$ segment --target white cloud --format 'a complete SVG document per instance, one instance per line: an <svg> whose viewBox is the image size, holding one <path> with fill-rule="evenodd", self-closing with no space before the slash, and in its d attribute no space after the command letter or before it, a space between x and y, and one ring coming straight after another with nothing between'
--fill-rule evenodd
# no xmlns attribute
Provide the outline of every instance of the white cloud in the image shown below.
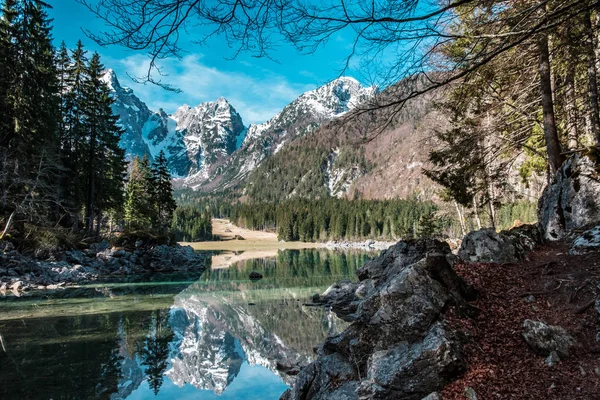
<svg viewBox="0 0 600 400"><path fill-rule="evenodd" d="M263 122L271 118L286 105L304 92L315 88L315 86L291 83L284 77L264 69L253 69L252 65L246 62L240 63L244 68L252 71L244 72L220 70L203 64L201 54L193 54L178 60L174 59L162 60L160 66L163 77L154 72L153 77L162 79L162 83L168 83L182 90L179 94L167 91L153 84L138 84L130 80L126 75L137 76L146 76L149 61L145 56L135 55L119 60L105 58L105 64L116 71L122 85L131 87L139 98L147 104L150 109L155 110L162 108L168 113L174 112L179 106L186 104L193 106L205 101L213 101L222 96L228 99L241 115L245 124Z"/></svg>

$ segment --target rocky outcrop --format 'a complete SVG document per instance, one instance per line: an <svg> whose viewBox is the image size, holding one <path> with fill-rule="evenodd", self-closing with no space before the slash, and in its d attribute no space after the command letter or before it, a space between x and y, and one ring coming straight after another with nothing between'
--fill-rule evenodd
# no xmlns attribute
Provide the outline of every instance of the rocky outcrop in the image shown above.
<svg viewBox="0 0 600 400"><path fill-rule="evenodd" d="M575 255L579 255L594 251L600 251L600 225L584 232L573 241L570 250L570 254Z"/></svg>
<svg viewBox="0 0 600 400"><path fill-rule="evenodd" d="M497 232L491 228L486 228L471 232L464 237L458 252L458 256L466 261L488 263L511 263L519 261L541 241L539 233L537 229L534 225L525 225L506 231Z"/></svg>
<svg viewBox="0 0 600 400"><path fill-rule="evenodd" d="M560 169L551 183L546 187L538 204L538 224L544 240L561 240L571 231L583 228L600 222L600 175L596 164L590 157L575 155L566 161Z"/></svg>
<svg viewBox="0 0 600 400"><path fill-rule="evenodd" d="M332 286L321 296L314 297L316 303L330 306L339 317L353 323L341 334L327 338L317 349L318 358L301 371L293 387L283 395L282 400L318 399L421 399L437 390L464 369L461 342L444 321L443 313L448 304L453 303L461 309L468 308L464 300L474 297L474 291L455 274L449 261L452 257L448 243L432 240L400 241L358 271L359 283L344 281Z"/></svg>
<svg viewBox="0 0 600 400"><path fill-rule="evenodd" d="M548 325L540 321L525 320L523 324L523 336L528 345L537 353L544 356L548 356L555 351L561 357L567 357L571 348L575 343L574 338L563 328L559 326L554 326Z"/></svg>
<svg viewBox="0 0 600 400"><path fill-rule="evenodd" d="M183 271L202 271L205 267L205 256L197 253L189 246L170 246L162 245L151 247L139 246L135 250L129 251L123 249L111 248L106 244L95 244L85 251L74 250L65 252L45 260L41 260L19 253L10 242L0 242L0 293L10 290L16 293L32 289L55 289L70 284L79 284L104 278L125 275L140 275L148 273Z"/></svg>

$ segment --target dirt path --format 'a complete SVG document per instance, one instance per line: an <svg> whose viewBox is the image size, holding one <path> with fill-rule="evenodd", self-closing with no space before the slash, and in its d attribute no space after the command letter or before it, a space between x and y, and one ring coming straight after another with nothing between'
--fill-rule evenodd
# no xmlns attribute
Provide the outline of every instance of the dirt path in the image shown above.
<svg viewBox="0 0 600 400"><path fill-rule="evenodd" d="M465 399L465 387L472 387L480 399L519 399L588 400L600 398L600 347L596 340L597 324L597 313L589 302L597 297L597 288L600 281L600 252L577 256L568 255L568 246L562 243L552 243L538 247L522 263L501 265L483 264L456 265L455 270L480 291L479 298L471 304L480 309L480 315L474 319L459 318L450 311L448 317L450 324L460 331L469 333L464 353L469 368L461 378L447 386L442 393L444 400ZM577 341L578 345L572 350L572 354L552 368L544 364L544 357L536 354L529 348L522 337L524 319L540 320L552 325L563 326Z"/></svg>

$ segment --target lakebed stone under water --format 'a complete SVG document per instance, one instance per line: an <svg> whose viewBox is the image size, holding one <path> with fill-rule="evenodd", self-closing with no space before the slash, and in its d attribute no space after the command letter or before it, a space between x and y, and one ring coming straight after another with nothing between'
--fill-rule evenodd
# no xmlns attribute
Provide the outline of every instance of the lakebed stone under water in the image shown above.
<svg viewBox="0 0 600 400"><path fill-rule="evenodd" d="M154 282L103 283L55 292L40 292L19 298L7 297L0 299L0 399L83 399L87 398L134 399L156 398L175 399L190 397L204 399L277 399L294 378L277 371L277 364L308 363L313 357L312 348L327 336L346 326L325 309L305 305L314 293L320 293L333 282L351 277L369 256L363 253L344 253L321 250L281 251L275 258L249 260L221 270L208 270L201 276L169 276ZM251 271L261 272L263 279L253 283L248 277Z"/></svg>

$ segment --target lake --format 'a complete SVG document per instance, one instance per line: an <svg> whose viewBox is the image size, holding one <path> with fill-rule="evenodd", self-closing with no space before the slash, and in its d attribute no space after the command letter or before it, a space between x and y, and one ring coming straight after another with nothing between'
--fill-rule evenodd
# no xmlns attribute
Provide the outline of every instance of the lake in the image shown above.
<svg viewBox="0 0 600 400"><path fill-rule="evenodd" d="M22 297L0 297L0 399L83 399L92 398L115 399L278 399L294 380L276 369L278 363L309 363L313 358L313 348L327 336L343 330L346 325L326 309L306 305L314 293L321 293L332 283L344 278L355 279L354 273L373 254L333 252L321 249L281 251L274 257L241 261L227 268L207 270L201 275L171 275L121 282L98 283L52 292L34 292ZM248 278L251 271L262 273L264 279L253 282Z"/></svg>

